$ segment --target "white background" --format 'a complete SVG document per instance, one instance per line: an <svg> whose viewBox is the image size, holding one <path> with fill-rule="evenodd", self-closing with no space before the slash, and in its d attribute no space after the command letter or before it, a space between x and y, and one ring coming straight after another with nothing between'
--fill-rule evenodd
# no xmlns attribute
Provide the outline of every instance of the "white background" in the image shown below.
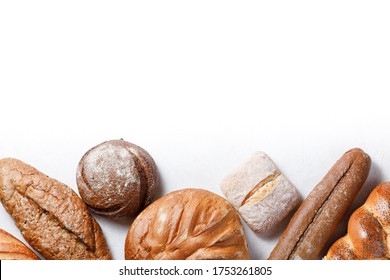
<svg viewBox="0 0 390 280"><path fill-rule="evenodd" d="M350 148L361 147L371 156L373 163L369 179L350 212L363 202L371 188L390 177L390 145L388 97L390 90L390 7L386 1L92 1L1 1L0 6L0 157L16 157L77 190L74 176L78 161L89 148L106 140L122 138L145 148L156 161L163 184L156 196L187 187L204 188L220 194L219 183L223 177L256 150L267 152L282 171L305 197L339 157ZM115 259L123 259L123 243L131 220L113 220L96 216L101 225ZM257 235L245 227L252 259L266 259L286 225L286 220L269 234ZM4 208L0 205L0 227L23 239ZM334 238L346 232L344 223Z"/></svg>

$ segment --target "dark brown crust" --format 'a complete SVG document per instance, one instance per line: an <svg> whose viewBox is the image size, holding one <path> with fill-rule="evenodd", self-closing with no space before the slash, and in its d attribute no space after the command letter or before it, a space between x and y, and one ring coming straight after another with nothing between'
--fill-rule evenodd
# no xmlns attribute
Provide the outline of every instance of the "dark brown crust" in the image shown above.
<svg viewBox="0 0 390 280"><path fill-rule="evenodd" d="M91 210L98 214L111 217L135 216L152 201L155 189L159 186L159 178L156 165L151 156L142 148L134 144L121 140L111 140L102 143L90 149L84 154L79 163L76 176L78 189L81 197ZM102 154L101 157L102 162L106 163L100 166L96 166L95 170L88 172L85 167L91 153L105 147L110 148L113 153L123 151L129 155L126 162L122 158L114 156L113 161L122 161L122 167L127 166L124 171L128 173L127 178L115 175L118 170L113 164L108 164L110 159L104 158L108 155ZM108 175L110 179L109 183L102 183Z"/></svg>
<svg viewBox="0 0 390 280"><path fill-rule="evenodd" d="M0 160L0 199L6 210L12 217L27 242L47 259L111 259L111 255L100 227L89 212L86 206L73 190L58 181L48 177L34 168L18 160L9 158Z"/></svg>
<svg viewBox="0 0 390 280"><path fill-rule="evenodd" d="M290 259L316 259L320 258L320 252L337 227L343 216L352 203L357 194L363 185L369 173L371 162L370 157L360 149L356 148L345 153L335 164L304 201L294 215L279 241L269 257L270 260L275 259L283 260Z"/></svg>

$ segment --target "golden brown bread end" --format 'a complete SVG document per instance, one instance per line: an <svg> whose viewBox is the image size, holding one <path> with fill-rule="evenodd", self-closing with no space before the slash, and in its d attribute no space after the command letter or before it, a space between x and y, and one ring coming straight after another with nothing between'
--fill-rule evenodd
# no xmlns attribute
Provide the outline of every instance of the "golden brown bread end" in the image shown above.
<svg viewBox="0 0 390 280"><path fill-rule="evenodd" d="M39 260L39 257L22 242L18 239L9 233L1 229L0 230L0 260Z"/></svg>

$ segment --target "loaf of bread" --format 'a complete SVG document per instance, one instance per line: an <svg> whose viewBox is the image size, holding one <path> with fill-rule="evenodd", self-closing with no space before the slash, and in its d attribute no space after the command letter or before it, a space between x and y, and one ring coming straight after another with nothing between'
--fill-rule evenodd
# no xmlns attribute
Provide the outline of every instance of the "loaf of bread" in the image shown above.
<svg viewBox="0 0 390 280"><path fill-rule="evenodd" d="M100 215L112 217L120 217L125 216L134 217L151 202L155 192L159 187L159 178L156 165L154 161L147 151L136 145L123 140L111 140L102 143L88 150L81 159L77 168L76 179L77 184L80 195L83 200L88 206L90 210Z"/></svg>
<svg viewBox="0 0 390 280"><path fill-rule="evenodd" d="M168 194L155 201L139 214L129 229L125 243L125 259L134 260L157 259L166 260L207 260L230 259L248 259L249 255L244 230L237 213L230 203L218 195L202 189L183 189Z"/></svg>
<svg viewBox="0 0 390 280"><path fill-rule="evenodd" d="M237 210L241 216L253 231L260 233L265 232L269 230L284 219L289 213L299 205L301 198L296 188L279 170L271 158L263 152L258 151L223 178L220 187L223 193L229 201Z"/></svg>
<svg viewBox="0 0 390 280"><path fill-rule="evenodd" d="M376 187L370 194L365 203L352 214L348 223L348 231L346 235L335 242L328 251L324 259L331 260L345 260L368 259L390 259L390 182L384 182Z"/></svg>
<svg viewBox="0 0 390 280"><path fill-rule="evenodd" d="M295 259L301 260L312 259L320 259L322 250L333 234L345 213L350 206L363 185L368 176L371 164L371 160L369 156L360 149L356 148L348 151L336 162L321 181L319 182L294 214L287 227L270 255L269 259L276 259L280 260Z"/></svg>
<svg viewBox="0 0 390 280"><path fill-rule="evenodd" d="M0 260L39 260L38 256L23 243L18 239L9 233L1 229L0 230Z"/></svg>
<svg viewBox="0 0 390 280"><path fill-rule="evenodd" d="M83 202L71 188L45 175L34 168L16 159L7 158L0 160L0 199L6 210L12 217L27 242L46 259L110 259L111 255L100 227L94 219Z"/></svg>

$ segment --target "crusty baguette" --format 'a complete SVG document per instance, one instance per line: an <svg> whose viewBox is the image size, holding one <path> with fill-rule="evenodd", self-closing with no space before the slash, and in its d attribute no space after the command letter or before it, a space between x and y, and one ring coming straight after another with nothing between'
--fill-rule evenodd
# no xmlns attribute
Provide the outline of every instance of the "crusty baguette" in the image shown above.
<svg viewBox="0 0 390 280"><path fill-rule="evenodd" d="M279 240L276 246L271 253L269 259L278 259L282 260L291 259L319 259L321 251L337 227L345 213L352 203L357 194L363 185L369 173L371 162L370 157L360 149L356 148L347 152L340 158L303 202L292 218L287 228Z"/></svg>
<svg viewBox="0 0 390 280"><path fill-rule="evenodd" d="M365 203L352 214L348 223L348 231L346 235L335 242L330 248L326 255L325 259L330 260L378 259L390 259L390 182L384 182L376 187L370 194Z"/></svg>
<svg viewBox="0 0 390 280"><path fill-rule="evenodd" d="M23 243L18 239L9 233L1 229L0 230L0 260L39 260L39 257Z"/></svg>
<svg viewBox="0 0 390 280"><path fill-rule="evenodd" d="M111 259L110 253L104 237L100 227L89 212L86 206L73 190L64 184L45 175L34 168L16 159L7 158L0 160L0 199L7 212L11 215L26 241L46 259Z"/></svg>

